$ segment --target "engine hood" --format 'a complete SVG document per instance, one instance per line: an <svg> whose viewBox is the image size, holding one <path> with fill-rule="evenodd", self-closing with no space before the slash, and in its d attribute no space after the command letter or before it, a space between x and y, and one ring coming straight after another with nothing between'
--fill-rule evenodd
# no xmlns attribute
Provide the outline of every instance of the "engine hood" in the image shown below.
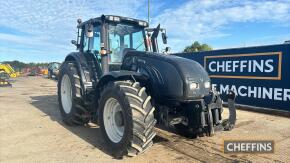
<svg viewBox="0 0 290 163"><path fill-rule="evenodd" d="M205 83L208 82L210 83L210 79L208 74L202 66L197 62L189 59L178 57L179 56L169 55L171 56L166 56L171 64L175 65L177 69L178 69L183 80L185 85L184 94L184 96L188 99L192 99L203 98L204 96L209 94L210 89L209 87L205 88ZM191 84L194 83L198 84L198 88L194 89L190 89L190 84Z"/></svg>
<svg viewBox="0 0 290 163"><path fill-rule="evenodd" d="M207 72L205 70L198 62L188 59L172 55L167 55L159 53L145 52L131 50L126 52L123 65L125 65L129 57L131 60L139 62L137 65L144 65L150 69L152 69L153 73L148 73L149 77L156 78L153 82L158 85L153 89L159 89L161 93L160 94L169 98L175 98L183 100L183 101L190 100L200 99L209 94L210 88L205 88L205 82L211 82ZM198 87L193 89L189 86L193 83L198 84ZM131 68L124 68L129 70ZM131 63L127 65L131 65Z"/></svg>

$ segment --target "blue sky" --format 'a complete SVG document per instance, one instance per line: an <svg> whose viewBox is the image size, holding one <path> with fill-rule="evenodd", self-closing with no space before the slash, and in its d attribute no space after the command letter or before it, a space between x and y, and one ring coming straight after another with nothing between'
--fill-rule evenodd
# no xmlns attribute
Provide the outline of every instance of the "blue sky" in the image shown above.
<svg viewBox="0 0 290 163"><path fill-rule="evenodd" d="M182 51L185 46L190 44L195 40L210 44L215 49L236 47L251 46L282 43L286 40L290 40L290 0L278 0L274 1L266 0L190 0L177 0L171 1L151 0L151 20L150 24L154 26L160 23L162 27L167 29L168 37L168 43L173 52L177 52ZM102 14L113 14L137 18L147 20L147 0L111 0L109 1L97 0L10 0L1 0L0 5L0 61L9 60L18 60L26 62L39 62L62 61L68 52L75 51L75 47L69 41L76 38L76 22L77 18L87 19L100 16Z"/></svg>

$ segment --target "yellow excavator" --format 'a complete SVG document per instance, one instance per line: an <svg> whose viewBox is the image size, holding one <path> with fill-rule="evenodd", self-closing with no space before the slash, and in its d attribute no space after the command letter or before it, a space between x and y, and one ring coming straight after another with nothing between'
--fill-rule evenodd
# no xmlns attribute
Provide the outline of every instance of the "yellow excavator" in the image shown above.
<svg viewBox="0 0 290 163"><path fill-rule="evenodd" d="M10 76L8 77L15 78L17 77L20 76L20 73L15 71L9 64L0 64L0 70L1 70L5 72Z"/></svg>

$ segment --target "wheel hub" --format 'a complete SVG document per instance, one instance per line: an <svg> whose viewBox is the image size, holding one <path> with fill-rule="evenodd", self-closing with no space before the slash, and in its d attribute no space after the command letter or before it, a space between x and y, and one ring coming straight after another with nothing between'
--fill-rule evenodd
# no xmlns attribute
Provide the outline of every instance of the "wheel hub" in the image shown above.
<svg viewBox="0 0 290 163"><path fill-rule="evenodd" d="M120 142L124 134L124 120L122 108L119 102L114 98L109 98L106 102L104 108L103 118L104 122L104 126L107 134L110 140L116 143Z"/></svg>
<svg viewBox="0 0 290 163"><path fill-rule="evenodd" d="M66 74L62 77L61 86L61 101L64 112L68 114L69 113L70 113L72 105L72 92L71 83L68 75Z"/></svg>
<svg viewBox="0 0 290 163"><path fill-rule="evenodd" d="M122 111L118 111L115 115L115 121L117 126L123 126L124 125Z"/></svg>

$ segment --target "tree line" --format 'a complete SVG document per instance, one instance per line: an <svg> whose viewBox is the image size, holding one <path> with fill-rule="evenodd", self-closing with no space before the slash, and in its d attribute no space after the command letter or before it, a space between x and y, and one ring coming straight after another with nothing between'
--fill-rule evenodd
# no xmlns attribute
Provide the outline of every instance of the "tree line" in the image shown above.
<svg viewBox="0 0 290 163"><path fill-rule="evenodd" d="M18 71L24 68L40 67L47 67L49 63L35 63L33 62L29 63L25 63L20 61L14 60L16 61L4 61L0 63L5 64L9 64L17 71Z"/></svg>
<svg viewBox="0 0 290 163"><path fill-rule="evenodd" d="M16 61L5 61L1 63L6 64L10 64L14 69L19 70L23 69L24 68L41 67L47 67L49 63L35 63L33 62L29 63L25 63L20 61L14 60ZM213 50L213 49L210 45L206 44L202 44L197 41L195 41L190 45L185 47L183 51L184 52L188 53L192 52L207 51Z"/></svg>
<svg viewBox="0 0 290 163"><path fill-rule="evenodd" d="M184 52L188 52L186 53L192 52L207 51L213 50L213 49L210 45L206 44L202 44L197 41L194 41L194 43L188 46L186 46L184 50L182 51Z"/></svg>

